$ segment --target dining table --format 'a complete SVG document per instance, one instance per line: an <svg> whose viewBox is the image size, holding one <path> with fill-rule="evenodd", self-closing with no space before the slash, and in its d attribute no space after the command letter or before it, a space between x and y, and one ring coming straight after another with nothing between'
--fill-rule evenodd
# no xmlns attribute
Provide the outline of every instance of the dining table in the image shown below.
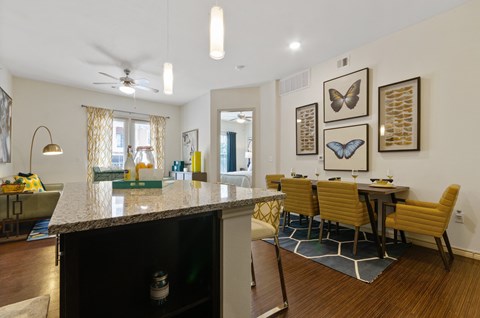
<svg viewBox="0 0 480 318"><path fill-rule="evenodd" d="M389 184L361 183L357 183L358 195L363 198L366 204L373 236L379 258L383 258L385 253L385 247L381 244L378 232L378 223L375 217L375 212L371 202L371 197L375 196L375 197L389 200L393 203L397 203L399 199L395 195L409 191L409 186L400 186ZM382 237L385 237L386 233L385 224L386 214L382 213L381 219L382 233ZM311 180L312 186L312 190L316 191L318 180ZM271 182L279 185L278 190L281 191L281 180L276 180ZM403 232L401 232L402 240L405 240ZM321 214L321 207L320 212Z"/></svg>

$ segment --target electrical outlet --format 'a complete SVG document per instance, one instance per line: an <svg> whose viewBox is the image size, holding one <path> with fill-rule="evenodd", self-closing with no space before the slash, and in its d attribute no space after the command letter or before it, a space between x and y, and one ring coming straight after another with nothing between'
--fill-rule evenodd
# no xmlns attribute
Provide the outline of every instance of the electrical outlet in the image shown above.
<svg viewBox="0 0 480 318"><path fill-rule="evenodd" d="M464 221L464 215L462 211L460 210L456 210L455 215L455 222L458 223L462 223L463 225Z"/></svg>

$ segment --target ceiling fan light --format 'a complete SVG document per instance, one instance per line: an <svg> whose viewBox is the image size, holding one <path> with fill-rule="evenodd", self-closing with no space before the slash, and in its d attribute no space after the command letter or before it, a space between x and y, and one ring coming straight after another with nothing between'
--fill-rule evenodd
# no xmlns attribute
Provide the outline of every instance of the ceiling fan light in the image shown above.
<svg viewBox="0 0 480 318"><path fill-rule="evenodd" d="M220 6L215 6L211 8L210 25L210 57L215 60L219 60L224 58L225 54L224 47L224 27L223 10Z"/></svg>
<svg viewBox="0 0 480 318"><path fill-rule="evenodd" d="M128 86L123 85L119 87L119 90L124 93L130 95L134 93L135 91L134 87Z"/></svg>
<svg viewBox="0 0 480 318"><path fill-rule="evenodd" d="M246 120L243 118L237 118L236 122L237 120L237 123L243 124L241 123L245 123Z"/></svg>
<svg viewBox="0 0 480 318"><path fill-rule="evenodd" d="M173 93L173 65L170 63L164 63L163 79L164 81L164 94L168 95L172 95Z"/></svg>

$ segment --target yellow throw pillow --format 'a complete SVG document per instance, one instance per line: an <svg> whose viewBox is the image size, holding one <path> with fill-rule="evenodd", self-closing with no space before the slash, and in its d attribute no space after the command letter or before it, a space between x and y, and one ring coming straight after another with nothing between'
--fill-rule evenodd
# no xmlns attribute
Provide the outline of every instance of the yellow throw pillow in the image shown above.
<svg viewBox="0 0 480 318"><path fill-rule="evenodd" d="M28 177L20 176L15 176L15 180L22 179L22 182L26 184L25 185L24 191L39 192L43 192L45 191L41 182L39 178L36 174L32 174L32 175Z"/></svg>

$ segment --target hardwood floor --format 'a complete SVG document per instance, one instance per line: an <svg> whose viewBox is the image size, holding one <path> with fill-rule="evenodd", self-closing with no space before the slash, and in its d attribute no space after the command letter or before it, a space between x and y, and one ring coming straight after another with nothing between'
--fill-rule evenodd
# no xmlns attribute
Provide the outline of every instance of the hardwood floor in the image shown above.
<svg viewBox="0 0 480 318"><path fill-rule="evenodd" d="M367 284L284 250L281 250L290 308L278 317L473 317L480 317L480 262L457 256L454 262L450 274L444 271L442 261L435 250L414 246L408 250L400 260L391 266L371 284ZM0 244L0 306L45 294L50 294L49 318L58 317L59 303L59 268L54 266L55 240L50 239L34 242L17 242ZM252 316L257 316L280 303L281 295L273 248L271 245L260 241L253 243L253 254L255 263L257 286L252 289Z"/></svg>

